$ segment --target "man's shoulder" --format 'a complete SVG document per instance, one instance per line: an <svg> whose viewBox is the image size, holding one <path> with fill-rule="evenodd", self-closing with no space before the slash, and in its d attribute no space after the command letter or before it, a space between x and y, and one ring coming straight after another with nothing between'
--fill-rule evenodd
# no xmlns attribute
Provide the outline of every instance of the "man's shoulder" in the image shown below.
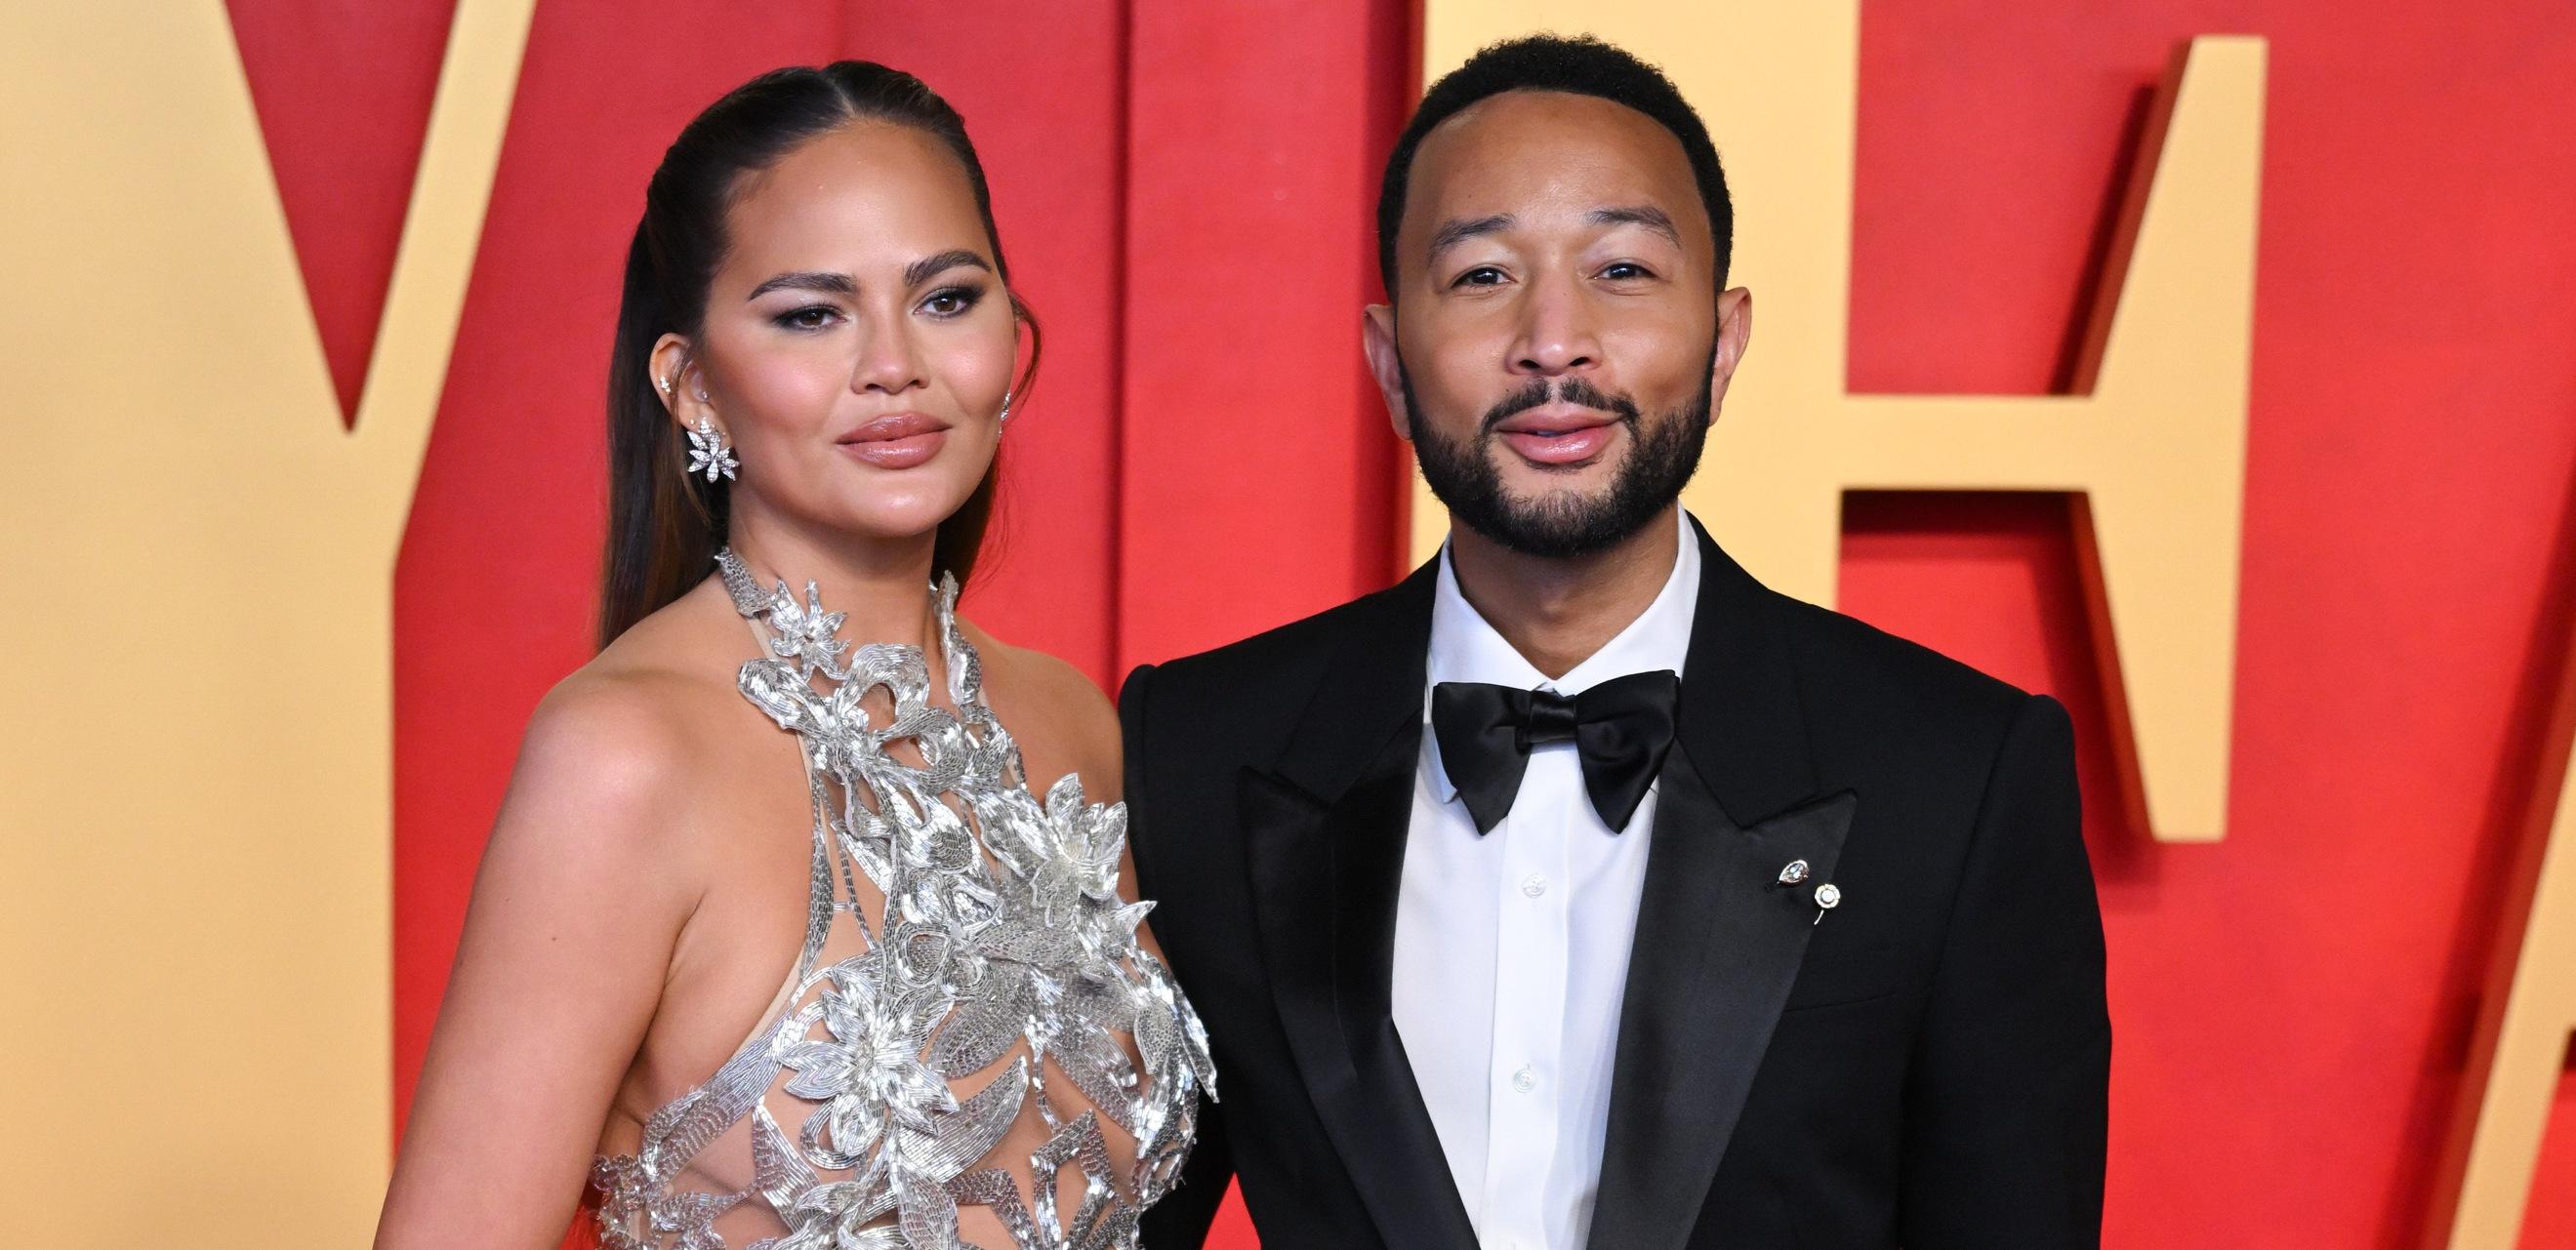
<svg viewBox="0 0 2576 1250"><path fill-rule="evenodd" d="M1385 675L1403 666L1388 648L1403 649L1407 609L1399 585L1227 645L1136 670L1123 685L1118 703L1132 777L1152 771L1186 788L1234 776L1235 766L1275 761L1306 720L1316 700L1330 690L1347 699L1360 688L1378 689ZM1164 786L1166 802L1179 792ZM1140 767L1147 760L1159 762L1154 769Z"/></svg>
<svg viewBox="0 0 2576 1250"><path fill-rule="evenodd" d="M1372 620L1386 616L1395 587L1367 595L1238 641L1152 666L1152 694L1158 705L1211 703L1224 707L1261 706L1292 697L1301 701L1313 692L1337 654L1347 646L1354 632L1368 629Z"/></svg>
<svg viewBox="0 0 2576 1250"><path fill-rule="evenodd" d="M1915 739L1990 740L2000 737L2033 699L2028 691L1962 661L1839 612L1780 596L1778 617L1797 666L1800 699L1812 725L1822 730Z"/></svg>

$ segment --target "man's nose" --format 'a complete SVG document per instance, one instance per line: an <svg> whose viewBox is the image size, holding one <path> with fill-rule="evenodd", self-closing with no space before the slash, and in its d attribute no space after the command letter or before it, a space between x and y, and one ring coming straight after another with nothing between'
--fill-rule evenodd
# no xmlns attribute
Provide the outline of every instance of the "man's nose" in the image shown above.
<svg viewBox="0 0 2576 1250"><path fill-rule="evenodd" d="M1512 354L1512 372L1542 377L1556 377L1589 370L1600 362L1600 349L1589 303L1570 278L1548 278L1536 282L1523 306L1522 326Z"/></svg>

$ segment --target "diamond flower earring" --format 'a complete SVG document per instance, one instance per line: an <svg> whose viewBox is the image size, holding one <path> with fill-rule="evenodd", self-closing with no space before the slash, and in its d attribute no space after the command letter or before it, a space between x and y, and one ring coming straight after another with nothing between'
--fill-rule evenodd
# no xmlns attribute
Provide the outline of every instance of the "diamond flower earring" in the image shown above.
<svg viewBox="0 0 2576 1250"><path fill-rule="evenodd" d="M690 462L688 472L693 475L703 473L708 483L713 484L720 478L734 481L739 463L723 431L712 426L711 421L703 415L688 433Z"/></svg>

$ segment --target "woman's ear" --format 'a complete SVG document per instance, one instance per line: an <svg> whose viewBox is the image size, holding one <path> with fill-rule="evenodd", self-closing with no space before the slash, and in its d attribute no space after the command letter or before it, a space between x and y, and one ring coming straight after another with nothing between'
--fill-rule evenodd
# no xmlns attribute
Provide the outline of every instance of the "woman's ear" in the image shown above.
<svg viewBox="0 0 2576 1250"><path fill-rule="evenodd" d="M703 376L696 364L690 340L676 334L665 334L657 342L647 358L647 384L675 422L685 428L694 427L700 419L715 420L715 414L706 397Z"/></svg>

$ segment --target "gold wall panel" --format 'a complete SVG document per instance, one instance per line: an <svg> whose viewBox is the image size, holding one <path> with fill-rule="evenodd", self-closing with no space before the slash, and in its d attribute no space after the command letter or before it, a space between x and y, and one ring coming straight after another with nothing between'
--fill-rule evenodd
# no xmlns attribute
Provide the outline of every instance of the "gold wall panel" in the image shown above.
<svg viewBox="0 0 2576 1250"><path fill-rule="evenodd" d="M1425 9L1425 81L1437 78L1490 41L1538 30L1594 33L1659 64L1705 116L1726 163L1737 212L1732 282L1754 290L1756 334L1685 502L1738 558L1773 587L1814 603L1833 603L1843 492L1860 489L2080 491L2090 506L2078 509L2115 732L2134 818L2164 841L2213 841L2224 834L2232 709L2250 332L2266 49L2260 38L2198 38L2147 134L2126 220L2125 271L2107 275L2079 395L2042 397L1852 395L1846 389L1859 14L1857 0L1672 4L1665 0L1430 0ZM1417 479L1411 549L1426 559L1445 534L1446 514Z"/></svg>
<svg viewBox="0 0 2576 1250"><path fill-rule="evenodd" d="M2435 1250L2516 1250L2555 1100L2576 1025L2576 667L2571 667L2558 698L2549 741L2558 781L2542 790L2502 895L2496 948L2482 996L2456 1119L2435 1174L2435 1216L2424 1243Z"/></svg>
<svg viewBox="0 0 2576 1250"><path fill-rule="evenodd" d="M0 5L0 251L12 480L0 501L10 591L0 621L0 967L0 1167L19 1196L6 1241L49 1248L359 1246L369 1237L390 1153L390 622L395 561L483 220L534 0L460 0L355 431L343 422L223 3L194 1Z"/></svg>

